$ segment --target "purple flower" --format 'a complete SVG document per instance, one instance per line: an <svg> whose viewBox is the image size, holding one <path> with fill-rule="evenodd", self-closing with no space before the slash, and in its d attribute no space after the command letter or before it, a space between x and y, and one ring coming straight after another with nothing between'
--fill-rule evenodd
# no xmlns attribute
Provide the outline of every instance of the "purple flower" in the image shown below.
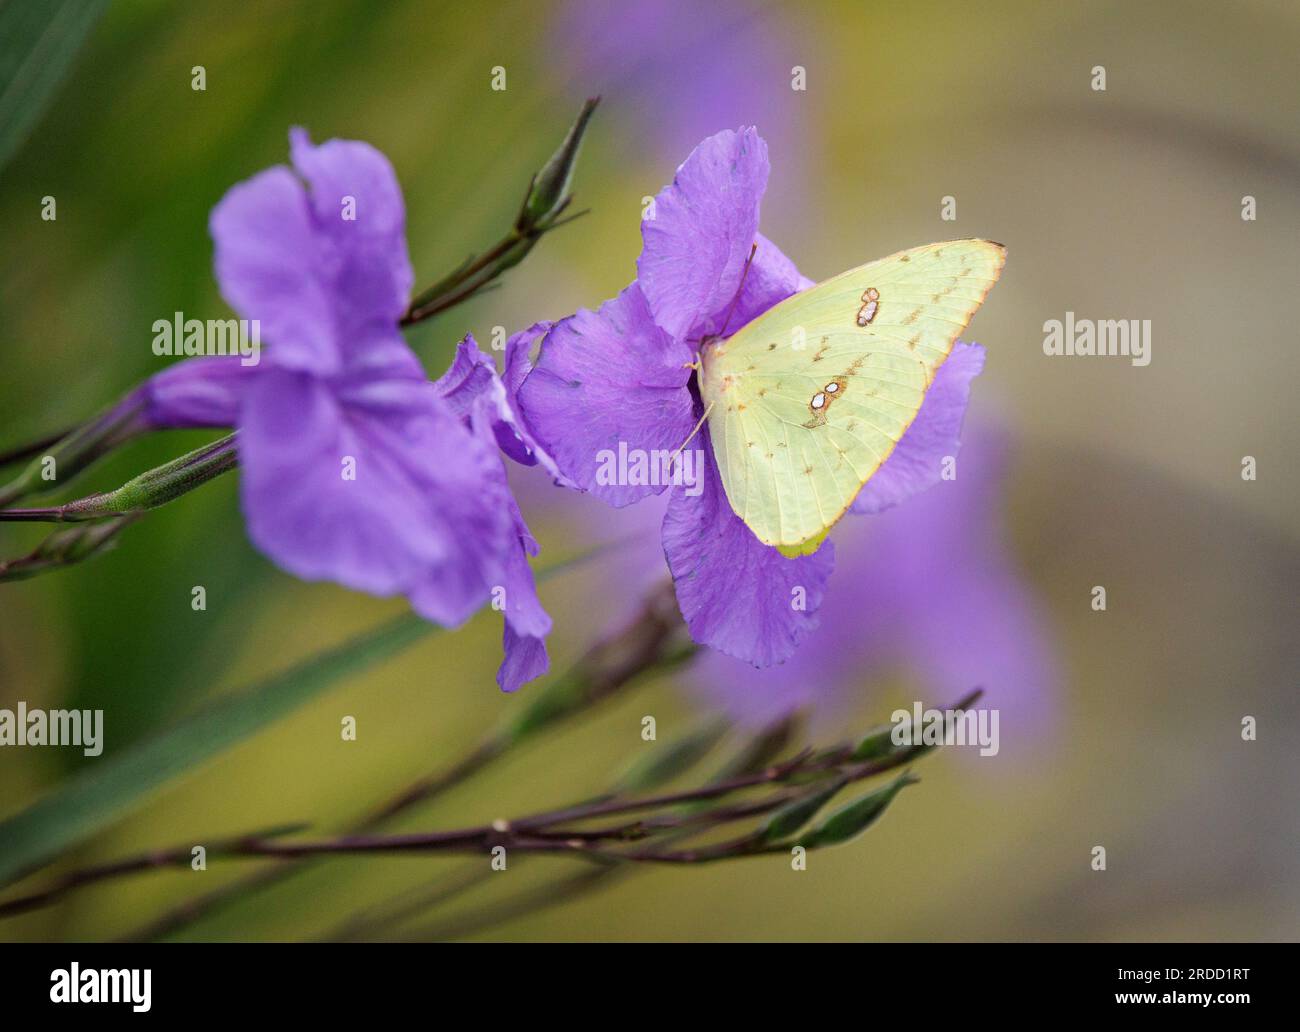
<svg viewBox="0 0 1300 1032"><path fill-rule="evenodd" d="M798 708L811 707L824 718L850 705L896 669L908 673L927 707L948 705L976 686L986 689L979 706L999 709L1004 754L1022 752L1022 746L1040 739L1050 723L1059 677L1050 631L1029 585L1022 581L1003 538L1001 506L1007 447L1003 434L985 426L967 433L953 479L941 482L904 506L870 521L863 534L847 535L836 555L840 571L827 592L822 624L807 639L797 661L760 672L716 652L703 657L688 674L693 689L745 724L759 724ZM955 351L949 362L979 362L978 350Z"/></svg>
<svg viewBox="0 0 1300 1032"><path fill-rule="evenodd" d="M783 157L783 178L789 204L798 204L806 193L801 165L807 165L819 107L813 99L828 83L814 63L809 84L806 69L816 49L805 32L807 21L791 8L755 4L747 0L640 0L635 4L593 4L584 0L571 0L557 7L550 32L551 50L563 55L568 75L590 92L601 93L620 113L619 125L611 131L625 131L643 151L647 145L666 160L674 160L695 142L722 125L749 124L761 115L778 135L769 140Z"/></svg>
<svg viewBox="0 0 1300 1032"><path fill-rule="evenodd" d="M584 310L554 326L544 339L537 365L520 387L517 397L527 425L572 484L620 507L664 490L663 485L610 481L600 474L603 454L632 450L645 454L676 451L691 434L701 410L689 365L700 337L737 329L810 283L758 229L759 208L769 171L766 145L753 128L719 133L700 144L655 199L655 215L642 224L643 246L634 283L595 312ZM814 627L834 560L829 542L812 554L792 559L762 544L730 508L715 464L706 426L687 448L702 474L701 490L673 485L661 537L682 613L695 640L760 667L784 661ZM920 414L855 506L877 512L940 480L943 457L954 453L971 380L982 365L982 350L962 345L940 369ZM744 269L754 243L758 247L747 273Z"/></svg>
<svg viewBox="0 0 1300 1032"><path fill-rule="evenodd" d="M507 692L547 670L544 637L551 621L540 605L526 557L538 551L510 492L496 443L527 461L527 446L510 429L508 400L491 360L467 337L447 375L432 384L398 330L413 280L404 234L404 203L388 159L364 142L333 140L314 147L301 129L290 135L294 170L277 165L232 188L211 213L216 272L225 299L243 318L259 321L266 348L259 365L242 366L238 357L192 358L157 375L148 384L149 418L157 426L237 426L242 504L252 542L280 567L306 580L329 580L376 595L406 594L416 612L440 625L459 625L489 600L504 610L504 660L497 681Z"/></svg>

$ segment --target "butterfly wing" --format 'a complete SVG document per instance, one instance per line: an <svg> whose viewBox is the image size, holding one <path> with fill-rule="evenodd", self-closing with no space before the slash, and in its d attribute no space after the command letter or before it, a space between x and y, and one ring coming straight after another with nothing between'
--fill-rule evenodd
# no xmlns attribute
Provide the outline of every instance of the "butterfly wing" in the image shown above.
<svg viewBox="0 0 1300 1032"><path fill-rule="evenodd" d="M891 452L916 415L937 370L999 276L1005 260L1003 245L975 239L931 244L901 252L848 271L786 299L724 341L709 344L702 353L701 394L709 410L708 425L719 470L731 506L762 542L796 553L816 546Z"/></svg>

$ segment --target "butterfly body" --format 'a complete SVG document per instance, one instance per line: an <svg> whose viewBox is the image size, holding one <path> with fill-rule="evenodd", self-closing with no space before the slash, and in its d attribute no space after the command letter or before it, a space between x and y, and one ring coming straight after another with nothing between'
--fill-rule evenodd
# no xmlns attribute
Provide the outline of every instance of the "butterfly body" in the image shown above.
<svg viewBox="0 0 1300 1032"><path fill-rule="evenodd" d="M707 341L701 349L699 379L713 450L730 505L761 541L793 554L814 549L894 448L915 417L937 370L1001 273L1006 254L1002 245L983 240L963 240L924 245L852 269L786 299L729 337Z"/></svg>

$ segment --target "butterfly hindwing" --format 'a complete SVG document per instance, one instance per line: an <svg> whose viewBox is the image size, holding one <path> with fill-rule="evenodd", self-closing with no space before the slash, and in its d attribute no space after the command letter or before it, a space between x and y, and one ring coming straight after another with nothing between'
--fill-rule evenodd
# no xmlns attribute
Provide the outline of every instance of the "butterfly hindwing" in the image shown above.
<svg viewBox="0 0 1300 1032"><path fill-rule="evenodd" d="M719 470L731 506L762 542L788 550L810 550L842 515L911 424L936 373L1001 272L1005 257L1003 245L983 240L961 240L913 248L835 276L780 303L724 341L708 344L702 354L701 393L709 411L708 425Z"/></svg>

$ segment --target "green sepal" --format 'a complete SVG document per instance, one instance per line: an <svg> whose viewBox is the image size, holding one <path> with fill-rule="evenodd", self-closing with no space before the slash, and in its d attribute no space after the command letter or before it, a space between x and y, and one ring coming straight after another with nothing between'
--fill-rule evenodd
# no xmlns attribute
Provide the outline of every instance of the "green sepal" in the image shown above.
<svg viewBox="0 0 1300 1032"><path fill-rule="evenodd" d="M886 785L848 804L832 813L798 843L808 849L848 842L863 832L879 819L897 794L905 787L920 780L909 772L905 772Z"/></svg>
<svg viewBox="0 0 1300 1032"><path fill-rule="evenodd" d="M762 828L761 841L766 845L795 834L807 824L847 783L847 778L836 777L823 787L811 791L777 810Z"/></svg>

